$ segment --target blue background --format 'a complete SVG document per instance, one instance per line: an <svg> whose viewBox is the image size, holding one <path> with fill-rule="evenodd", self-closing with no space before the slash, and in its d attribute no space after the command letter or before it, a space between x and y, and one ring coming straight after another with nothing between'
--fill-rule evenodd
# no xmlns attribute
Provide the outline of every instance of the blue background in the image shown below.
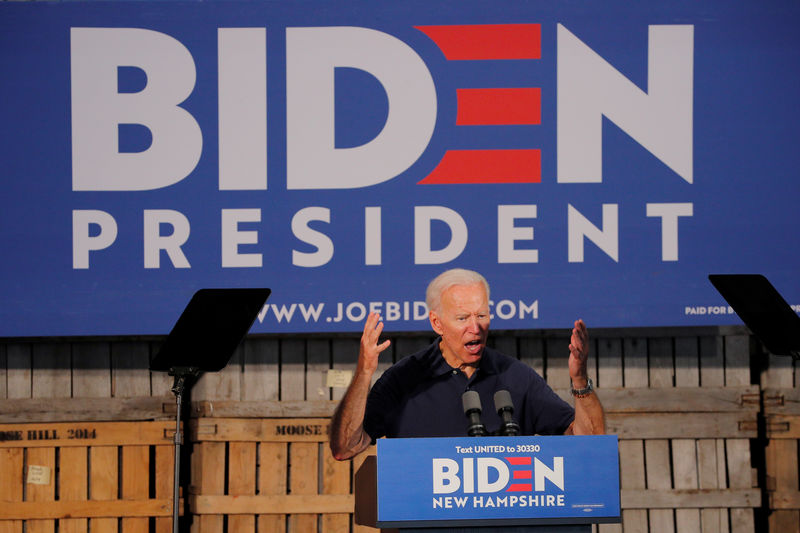
<svg viewBox="0 0 800 533"><path fill-rule="evenodd" d="M572 2L306 2L121 2L0 4L0 159L2 163L0 209L0 336L166 334L194 292L202 287L271 287L271 306L326 303L320 322L278 322L270 311L254 325L253 332L361 330L361 322L326 322L337 302L423 300L426 283L447 267L479 269L491 282L493 300L539 301L539 318L495 320L492 327L513 329L569 327L578 316L594 327L698 325L740 323L735 315L686 315L686 307L724 304L705 276L711 273L764 273L791 304L800 303L796 204L800 194L798 137L800 80L800 5L796 2ZM406 171L388 182L360 189L297 191L286 190L285 27L355 25L385 32L404 41L424 60L437 87L438 111L435 132L424 154ZM190 176L170 187L143 192L75 192L71 190L70 27L142 27L169 34L190 49L198 71L194 91L182 105L196 118L203 132L203 154ZM641 88L646 88L648 24L690 24L694 26L694 184L687 183L611 122L603 121L603 184L556 184L556 27L559 22ZM217 27L267 27L268 191L218 191L217 150ZM539 23L542 29L542 58L537 61L449 61L415 25ZM462 148L541 148L542 183L516 185L417 185L437 164L446 150ZM455 127L456 87L542 87L542 125ZM336 76L337 147L356 146L377 134L387 113L386 95L379 83L359 70L341 69ZM458 259L443 265L414 265L413 212L418 205L442 205L458 211L469 227L469 243ZM174 209L186 215L192 235L183 247L192 269L174 269L164 253L158 270L143 269L142 214L144 209ZM499 204L537 204L533 246L540 251L538 264L497 264L497 208ZM567 204L572 205L599 227L603 202L619 204L619 263L587 241L583 264L567 261ZM263 268L221 268L220 209L261 207L262 222L242 225L259 231L259 243L239 250L264 254ZM99 209L111 213L119 227L118 239L109 249L92 253L89 270L72 270L72 210ZM293 267L291 250L312 251L291 233L291 216L308 205L331 208L331 224L311 224L334 241L334 258L322 268ZM644 215L647 202L692 202L695 215L679 220L679 262L661 262L661 221ZM383 207L383 265L364 266L364 206ZM120 141L123 148L137 150L149 143L145 128L128 128ZM427 330L427 321L387 321L388 330ZM121 77L121 86L133 90L143 82L133 68ZM446 242L447 232L434 236L434 245Z"/></svg>

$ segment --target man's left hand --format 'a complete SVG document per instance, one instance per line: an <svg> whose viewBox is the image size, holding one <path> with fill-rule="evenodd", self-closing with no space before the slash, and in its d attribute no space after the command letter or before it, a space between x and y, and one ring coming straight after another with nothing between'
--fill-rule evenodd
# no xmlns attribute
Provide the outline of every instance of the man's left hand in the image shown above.
<svg viewBox="0 0 800 533"><path fill-rule="evenodd" d="M573 388L580 389L586 387L588 378L587 369L587 363L589 351L589 343L588 332L585 324L580 318L574 324L570 340L569 372Z"/></svg>

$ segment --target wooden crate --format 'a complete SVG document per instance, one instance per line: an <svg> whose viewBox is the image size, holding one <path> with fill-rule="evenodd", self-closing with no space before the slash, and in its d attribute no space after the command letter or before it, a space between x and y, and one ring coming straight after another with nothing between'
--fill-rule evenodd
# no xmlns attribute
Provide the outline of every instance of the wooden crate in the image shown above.
<svg viewBox="0 0 800 533"><path fill-rule="evenodd" d="M800 532L800 466L798 462L798 439L800 439L800 390L794 388L772 389L764 389L764 407L766 435L768 439L765 451L766 481L770 513L770 531L779 532Z"/></svg>
<svg viewBox="0 0 800 533"><path fill-rule="evenodd" d="M333 459L328 446L328 418L288 419L201 418L191 421L190 434L193 442L190 508L194 517L192 528L193 533L228 531L253 532L271 532L326 533L359 531L365 528L351 524L354 502L352 491L353 468L358 467L367 454L363 454L355 461L340 462Z"/></svg>
<svg viewBox="0 0 800 533"><path fill-rule="evenodd" d="M0 533L65 532L111 532L132 533L152 531L171 532L174 459L174 422L83 422L0 425Z"/></svg>

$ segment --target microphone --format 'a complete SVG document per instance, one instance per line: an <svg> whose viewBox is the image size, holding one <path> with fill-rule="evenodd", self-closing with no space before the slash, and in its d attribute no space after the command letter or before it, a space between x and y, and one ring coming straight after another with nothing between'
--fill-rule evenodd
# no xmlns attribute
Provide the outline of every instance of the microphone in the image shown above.
<svg viewBox="0 0 800 533"><path fill-rule="evenodd" d="M510 393L506 390L499 390L494 395L494 403L497 411L502 420L500 430L500 434L504 436L516 436L520 434L520 427L513 419L513 404Z"/></svg>
<svg viewBox="0 0 800 533"><path fill-rule="evenodd" d="M479 395L476 391L469 390L462 395L462 404L464 412L470 422L467 430L468 436L483 436L487 435L487 431L484 425L481 421L481 403Z"/></svg>

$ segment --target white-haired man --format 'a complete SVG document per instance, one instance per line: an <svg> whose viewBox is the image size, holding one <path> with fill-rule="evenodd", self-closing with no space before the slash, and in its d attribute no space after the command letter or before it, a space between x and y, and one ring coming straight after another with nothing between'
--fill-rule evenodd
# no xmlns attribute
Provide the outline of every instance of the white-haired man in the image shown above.
<svg viewBox="0 0 800 533"><path fill-rule="evenodd" d="M461 395L468 390L477 391L483 405L492 405L492 395L499 390L509 390L515 407L515 415L523 434L604 434L604 412L587 374L588 334L582 319L575 322L569 345L569 369L575 408L560 399L535 371L523 363L486 346L490 322L489 303L489 284L478 272L454 268L442 273L429 284L426 294L430 324L439 337L429 348L403 358L387 370L369 391L371 379L377 367L379 354L389 347L390 340L379 341L383 326L379 316L373 313L368 316L362 337L356 373L332 420L330 445L335 459L345 460L357 455L380 437L421 437L466 436L467 426L462 410ZM500 427L501 419L493 409L484 409L483 421L490 432Z"/></svg>

